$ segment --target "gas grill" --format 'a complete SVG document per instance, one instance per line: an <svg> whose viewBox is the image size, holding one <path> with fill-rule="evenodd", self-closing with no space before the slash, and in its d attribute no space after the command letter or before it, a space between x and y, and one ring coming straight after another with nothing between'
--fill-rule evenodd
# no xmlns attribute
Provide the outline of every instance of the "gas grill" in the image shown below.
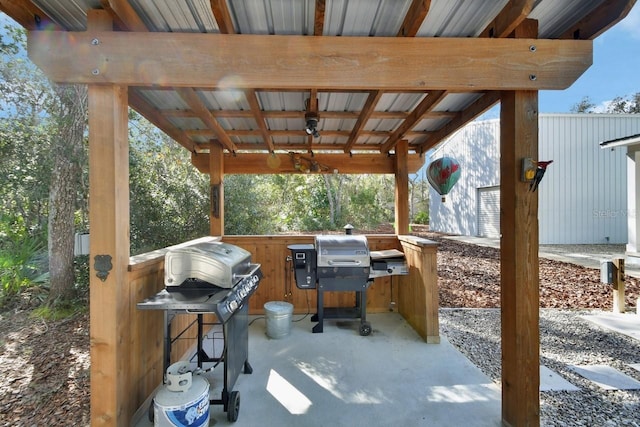
<svg viewBox="0 0 640 427"><path fill-rule="evenodd" d="M251 263L251 254L242 248L226 243L211 240L169 250L165 256L165 289L137 304L138 309L149 310L163 310L165 319L163 367L165 372L170 365L171 345L186 329L177 333L173 338L171 334L171 324L175 316L181 314L197 314L197 366L201 369L204 362L223 362L224 370L224 387L220 399L211 399L209 404L222 404L229 420L236 422L239 410L239 392L232 390L241 371L247 374L253 373L248 360L248 299L255 292L262 277L260 265ZM204 325L222 324L224 347L221 357L209 356L203 348ZM202 315L211 313L216 315L218 323L204 323Z"/></svg>
<svg viewBox="0 0 640 427"><path fill-rule="evenodd" d="M319 235L315 237L315 244L301 244L289 245L292 260L296 286L300 289L317 289L317 312L311 320L318 322L311 330L315 333L323 333L323 322L325 318L360 318L360 334L364 336L371 334L371 325L366 319L366 291L375 278L394 275L408 275L408 267L403 253L395 249L380 251L370 251L366 236L346 234L348 235ZM324 294L328 291L348 291L355 292L355 307L324 307Z"/></svg>

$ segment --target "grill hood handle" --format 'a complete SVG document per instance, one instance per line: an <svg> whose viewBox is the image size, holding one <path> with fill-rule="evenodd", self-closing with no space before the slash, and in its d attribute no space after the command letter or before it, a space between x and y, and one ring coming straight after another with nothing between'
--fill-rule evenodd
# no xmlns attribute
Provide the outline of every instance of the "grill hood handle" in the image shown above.
<svg viewBox="0 0 640 427"><path fill-rule="evenodd" d="M362 264L360 260L328 260L327 263L332 266L359 266Z"/></svg>

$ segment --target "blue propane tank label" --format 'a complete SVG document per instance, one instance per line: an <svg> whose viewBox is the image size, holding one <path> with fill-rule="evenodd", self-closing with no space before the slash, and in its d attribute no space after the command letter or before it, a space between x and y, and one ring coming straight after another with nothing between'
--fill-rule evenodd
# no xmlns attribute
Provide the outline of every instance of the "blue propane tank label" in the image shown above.
<svg viewBox="0 0 640 427"><path fill-rule="evenodd" d="M197 401L179 406L170 407L158 405L156 401L154 407L155 426L195 427L208 426L209 422L209 397L208 392Z"/></svg>

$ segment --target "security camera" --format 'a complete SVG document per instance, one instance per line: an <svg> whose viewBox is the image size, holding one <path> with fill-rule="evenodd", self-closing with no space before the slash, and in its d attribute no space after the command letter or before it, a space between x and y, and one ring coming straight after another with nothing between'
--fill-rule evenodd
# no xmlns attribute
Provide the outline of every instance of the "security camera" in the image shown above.
<svg viewBox="0 0 640 427"><path fill-rule="evenodd" d="M305 131L308 135L312 135L316 138L320 137L320 135L317 129L318 123L318 118L316 114L314 113L307 113L305 116L306 123L305 127Z"/></svg>

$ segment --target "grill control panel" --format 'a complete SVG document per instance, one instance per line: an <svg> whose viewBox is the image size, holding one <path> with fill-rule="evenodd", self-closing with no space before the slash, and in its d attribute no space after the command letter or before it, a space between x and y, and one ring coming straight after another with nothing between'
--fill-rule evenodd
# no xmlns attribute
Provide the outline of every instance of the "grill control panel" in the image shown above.
<svg viewBox="0 0 640 427"><path fill-rule="evenodd" d="M256 272L244 278L234 286L222 300L216 304L216 314L221 322L225 322L238 310L242 307L242 306L255 291L262 277L261 269Z"/></svg>
<svg viewBox="0 0 640 427"><path fill-rule="evenodd" d="M317 259L315 247L311 244L296 244L287 246L291 250L293 266L295 276L296 286L300 289L315 289L317 280L316 271L316 267Z"/></svg>

